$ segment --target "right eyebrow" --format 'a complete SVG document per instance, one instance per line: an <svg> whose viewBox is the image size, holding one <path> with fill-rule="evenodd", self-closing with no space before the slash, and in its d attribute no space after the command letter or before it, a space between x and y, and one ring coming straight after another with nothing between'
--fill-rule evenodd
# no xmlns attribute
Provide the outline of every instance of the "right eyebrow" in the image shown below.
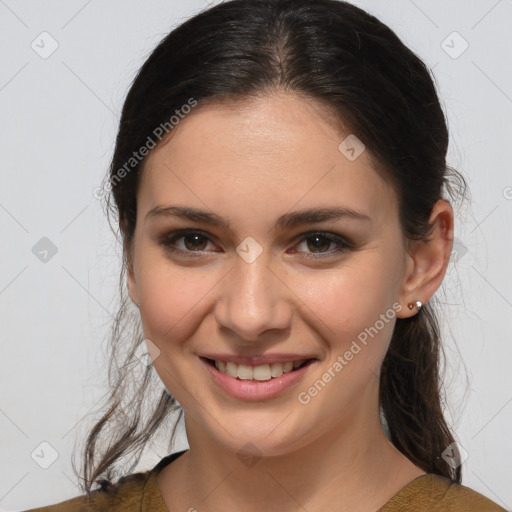
<svg viewBox="0 0 512 512"><path fill-rule="evenodd" d="M172 206L162 207L164 206L157 206L149 211L146 215L145 222L148 218L152 218L160 216L167 217L179 217L184 219L208 224L229 229L230 225L225 219L215 214L200 209L188 207Z"/></svg>

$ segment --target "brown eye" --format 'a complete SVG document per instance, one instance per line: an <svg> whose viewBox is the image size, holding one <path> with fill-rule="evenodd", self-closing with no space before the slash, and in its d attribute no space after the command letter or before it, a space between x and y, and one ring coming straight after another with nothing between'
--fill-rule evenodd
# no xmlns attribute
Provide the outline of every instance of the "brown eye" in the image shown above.
<svg viewBox="0 0 512 512"><path fill-rule="evenodd" d="M208 242L207 238L199 234L191 234L183 236L184 245L186 249L191 251L198 250L204 250L206 247Z"/></svg>
<svg viewBox="0 0 512 512"><path fill-rule="evenodd" d="M326 232L315 232L304 234L296 248L293 252L303 253L305 258L311 258L309 259L335 256L345 253L353 247L353 244L349 241L341 236Z"/></svg>
<svg viewBox="0 0 512 512"><path fill-rule="evenodd" d="M180 230L168 234L159 240L160 245L164 247L167 251L170 251L178 255L189 256L202 256L206 252L211 252L209 245L210 244L215 247L210 238L201 232L196 230Z"/></svg>
<svg viewBox="0 0 512 512"><path fill-rule="evenodd" d="M332 242L332 241L321 235L315 235L307 238L307 248L312 252L323 252L328 250Z"/></svg>

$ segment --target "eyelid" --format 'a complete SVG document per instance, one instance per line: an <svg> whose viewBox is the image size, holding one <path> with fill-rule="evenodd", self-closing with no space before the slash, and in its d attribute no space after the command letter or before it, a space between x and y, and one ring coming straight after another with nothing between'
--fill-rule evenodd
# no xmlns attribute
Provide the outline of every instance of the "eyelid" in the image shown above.
<svg viewBox="0 0 512 512"><path fill-rule="evenodd" d="M350 240L343 236L327 231L314 230L302 233L294 239L293 243L295 246L314 236L319 236L325 238L338 246L328 251L316 253L312 252L306 253L306 256L301 256L305 259L310 259L327 258L347 251L353 248L354 244ZM188 235L197 234L205 238L208 242L215 243L212 239L212 235L199 229L188 228L175 230L159 238L159 244L169 251L189 257L198 257L213 251L201 250L196 251L179 249L171 246L174 242ZM300 253L300 251L294 251L294 253Z"/></svg>
<svg viewBox="0 0 512 512"><path fill-rule="evenodd" d="M188 229L180 229L172 231L159 238L159 244L164 247L164 248L176 253L194 257L201 256L211 251L200 250L196 251L192 251L180 249L172 247L172 243L174 243L178 240L188 235L198 234L208 240L208 242L214 243L212 239L211 235L199 229L186 228Z"/></svg>
<svg viewBox="0 0 512 512"><path fill-rule="evenodd" d="M316 253L312 252L306 253L308 255L303 257L307 259L321 258L325 258L348 251L354 247L353 243L345 237L328 231L315 230L303 233L298 237L296 245L304 242L308 239L314 236L322 237L337 245L337 247L328 251Z"/></svg>

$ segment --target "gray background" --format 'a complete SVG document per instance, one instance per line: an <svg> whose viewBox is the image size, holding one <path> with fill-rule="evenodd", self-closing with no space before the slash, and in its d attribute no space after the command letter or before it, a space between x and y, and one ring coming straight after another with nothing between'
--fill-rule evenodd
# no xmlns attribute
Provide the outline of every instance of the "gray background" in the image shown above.
<svg viewBox="0 0 512 512"><path fill-rule="evenodd" d="M111 157L122 100L136 71L156 43L180 21L209 4L203 0L101 1L97 0L39 1L0 0L0 156L1 168L0 207L0 306L2 354L0 361L0 511L11 511L53 503L78 495L70 458L75 441L87 431L82 420L95 406L105 390L105 335L116 306L117 279L121 252L95 196ZM443 287L437 295L446 307L443 321L447 358L447 414L468 457L463 464L464 483L509 509L512 505L512 402L512 341L508 321L512 315L512 274L509 267L512 244L512 130L510 121L512 110L512 1L508 0L370 0L357 3L389 25L434 70L451 132L449 163L466 175L474 197L471 206L456 211L456 247ZM144 457L140 467L148 470L166 451L157 446ZM183 435L175 450L187 447Z"/></svg>

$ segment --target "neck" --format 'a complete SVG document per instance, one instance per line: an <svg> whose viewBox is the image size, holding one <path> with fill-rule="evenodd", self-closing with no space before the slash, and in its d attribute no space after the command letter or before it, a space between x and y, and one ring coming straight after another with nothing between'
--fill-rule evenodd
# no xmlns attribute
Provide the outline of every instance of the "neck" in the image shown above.
<svg viewBox="0 0 512 512"><path fill-rule="evenodd" d="M249 512L264 510L278 510L282 512L290 512L302 509L312 512L336 509L340 512L361 512L376 511L404 486L425 472L413 464L391 444L383 432L378 415L371 424L353 422L340 432L340 426L334 431L329 431L314 441L298 449L278 456L246 458L196 433L202 433L200 427L192 421L187 420L187 433L190 449L161 472L158 479L164 500L170 510L243 510ZM361 424L365 424L365 428L355 428ZM180 496L176 494L175 489L180 489Z"/></svg>

